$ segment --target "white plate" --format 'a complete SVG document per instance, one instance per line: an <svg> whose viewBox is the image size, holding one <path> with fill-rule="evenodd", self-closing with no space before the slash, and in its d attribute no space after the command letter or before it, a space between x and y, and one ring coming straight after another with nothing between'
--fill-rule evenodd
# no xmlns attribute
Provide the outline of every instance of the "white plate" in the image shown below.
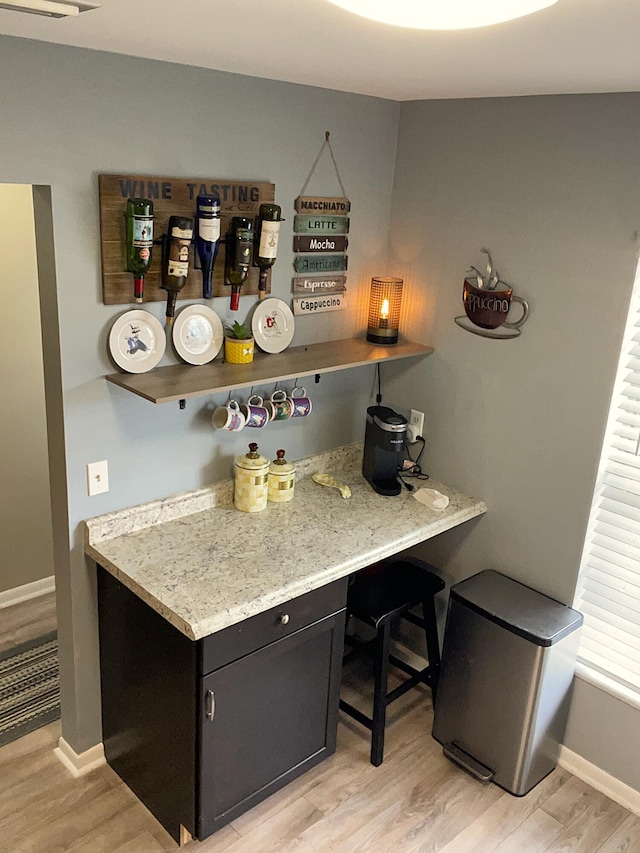
<svg viewBox="0 0 640 853"><path fill-rule="evenodd" d="M220 350L224 340L224 334L222 322L216 313L207 306L196 304L185 307L177 316L173 324L173 343L178 354L186 362L193 365L200 365L205 364L213 360Z"/></svg>
<svg viewBox="0 0 640 853"><path fill-rule="evenodd" d="M294 333L295 321L291 310L285 302L276 298L268 298L258 303L251 320L251 328L257 345L264 351L268 353L279 353L288 347L292 340Z"/></svg>
<svg viewBox="0 0 640 853"><path fill-rule="evenodd" d="M129 311L122 315L114 322L109 335L109 350L116 364L127 372L136 373L144 373L155 367L161 359L164 353L166 345L166 337L164 327L156 317L147 311L139 309Z"/></svg>

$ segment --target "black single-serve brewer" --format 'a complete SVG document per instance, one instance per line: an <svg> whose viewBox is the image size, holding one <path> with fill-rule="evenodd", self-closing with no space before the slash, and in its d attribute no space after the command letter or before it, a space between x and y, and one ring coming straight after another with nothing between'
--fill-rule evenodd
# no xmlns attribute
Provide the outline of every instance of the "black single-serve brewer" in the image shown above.
<svg viewBox="0 0 640 853"><path fill-rule="evenodd" d="M407 431L407 420L390 408L383 406L372 406L367 409L366 429L364 446L363 475L371 485L375 491L382 495L389 496L398 495L402 489L397 475L402 462L402 453Z"/></svg>

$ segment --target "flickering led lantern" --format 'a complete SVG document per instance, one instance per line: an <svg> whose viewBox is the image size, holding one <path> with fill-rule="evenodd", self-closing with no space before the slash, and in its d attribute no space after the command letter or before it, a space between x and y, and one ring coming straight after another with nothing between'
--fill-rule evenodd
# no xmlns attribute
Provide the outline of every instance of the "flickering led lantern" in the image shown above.
<svg viewBox="0 0 640 853"><path fill-rule="evenodd" d="M397 343L403 283L403 279L391 277L373 277L371 282L367 336L367 340L373 343L389 345Z"/></svg>

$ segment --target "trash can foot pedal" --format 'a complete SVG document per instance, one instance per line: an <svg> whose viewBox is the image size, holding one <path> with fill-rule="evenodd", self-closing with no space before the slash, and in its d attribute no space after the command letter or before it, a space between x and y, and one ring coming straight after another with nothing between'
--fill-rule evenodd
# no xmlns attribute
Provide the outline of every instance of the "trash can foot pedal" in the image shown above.
<svg viewBox="0 0 640 853"><path fill-rule="evenodd" d="M443 746L443 754L454 763L484 784L491 782L495 772L482 764L454 743L448 743Z"/></svg>

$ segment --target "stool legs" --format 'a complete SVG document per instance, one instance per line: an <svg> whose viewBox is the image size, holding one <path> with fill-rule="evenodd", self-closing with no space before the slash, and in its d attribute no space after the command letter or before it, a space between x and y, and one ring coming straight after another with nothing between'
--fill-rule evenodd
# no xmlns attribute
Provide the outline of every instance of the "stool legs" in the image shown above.
<svg viewBox="0 0 640 853"><path fill-rule="evenodd" d="M429 683L431 688L432 697L435 702L441 663L434 596L428 596L423 599L422 604L428 660Z"/></svg>
<svg viewBox="0 0 640 853"><path fill-rule="evenodd" d="M376 639L376 650L374 660L374 691L372 724L371 763L375 766L379 766L383 760L387 699L388 668L389 664L391 624L388 619L379 627Z"/></svg>

